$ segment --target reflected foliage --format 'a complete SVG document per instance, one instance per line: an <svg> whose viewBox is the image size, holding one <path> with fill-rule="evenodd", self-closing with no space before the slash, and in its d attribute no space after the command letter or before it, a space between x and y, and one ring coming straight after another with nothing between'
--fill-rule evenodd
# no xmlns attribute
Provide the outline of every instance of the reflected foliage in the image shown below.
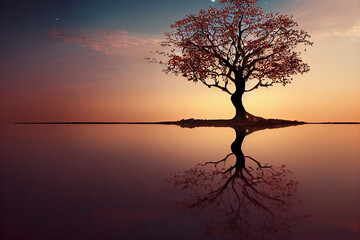
<svg viewBox="0 0 360 240"><path fill-rule="evenodd" d="M252 129L236 128L236 140L231 145L232 152L219 161L200 163L195 167L178 174L172 174L166 180L171 190L175 190L181 199L176 203L176 207L196 214L203 210L209 212L212 219L207 223L205 231L208 235L219 234L228 234L239 239L287 239L289 224L298 218L292 211L292 206L299 201L295 198L298 182L289 179L290 170L285 165L277 166L263 165L253 157L244 155L241 148L245 136L256 130Z"/></svg>

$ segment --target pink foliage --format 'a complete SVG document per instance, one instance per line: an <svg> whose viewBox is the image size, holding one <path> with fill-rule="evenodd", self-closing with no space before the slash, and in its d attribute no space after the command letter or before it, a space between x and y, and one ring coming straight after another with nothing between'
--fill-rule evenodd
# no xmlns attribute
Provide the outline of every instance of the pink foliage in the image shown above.
<svg viewBox="0 0 360 240"><path fill-rule="evenodd" d="M288 84L292 79L292 75L305 73L309 71L309 65L303 62L300 56L301 52L294 50L299 44L312 45L307 32L297 29L297 24L291 16L274 13L264 13L262 9L256 5L257 0L220 0L221 8L210 8L206 10L201 10L196 14L191 14L171 25L172 31L166 34L166 39L161 45L171 48L169 52L157 52L168 59L164 61L153 60L165 64L164 72L169 73L179 74L194 82L200 81L209 87L216 87L232 95L228 87L228 83L233 83L237 86L250 80L256 80L256 85L251 90L261 87L271 86L275 83Z"/></svg>

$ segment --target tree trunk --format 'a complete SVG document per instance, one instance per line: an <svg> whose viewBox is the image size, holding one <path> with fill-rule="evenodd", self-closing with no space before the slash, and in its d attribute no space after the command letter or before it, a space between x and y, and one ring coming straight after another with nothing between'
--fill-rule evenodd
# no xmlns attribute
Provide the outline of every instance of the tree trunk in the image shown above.
<svg viewBox="0 0 360 240"><path fill-rule="evenodd" d="M242 98L245 91L245 81L241 79L238 79L234 82L236 82L236 88L235 92L231 95L231 100L236 110L236 113L233 119L234 122L257 121L264 120L263 118L254 116L254 115L248 113L244 108Z"/></svg>
<svg viewBox="0 0 360 240"><path fill-rule="evenodd" d="M243 95L245 91L245 81L242 79L239 78L235 80L236 85L235 83L236 88L235 92L232 94L231 99L232 102L236 110L236 113L233 119L234 120L237 122L242 122L247 120L247 113L243 105L242 98Z"/></svg>
<svg viewBox="0 0 360 240"><path fill-rule="evenodd" d="M243 105L242 99L243 93L244 95L244 90L243 90L236 88L236 91L232 94L231 99L232 102L236 110L236 113L233 119L237 121L244 121L247 119L246 116L246 111Z"/></svg>

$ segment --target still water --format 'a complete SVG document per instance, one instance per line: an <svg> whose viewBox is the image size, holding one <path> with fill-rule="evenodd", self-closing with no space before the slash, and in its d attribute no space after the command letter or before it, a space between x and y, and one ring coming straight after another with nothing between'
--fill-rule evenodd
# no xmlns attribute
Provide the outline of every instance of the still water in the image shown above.
<svg viewBox="0 0 360 240"><path fill-rule="evenodd" d="M175 126L127 125L9 125L1 127L0 140L1 173L0 178L0 239L170 239L304 239L311 240L360 239L360 125L308 125L264 130L221 128L202 128L188 129Z"/></svg>

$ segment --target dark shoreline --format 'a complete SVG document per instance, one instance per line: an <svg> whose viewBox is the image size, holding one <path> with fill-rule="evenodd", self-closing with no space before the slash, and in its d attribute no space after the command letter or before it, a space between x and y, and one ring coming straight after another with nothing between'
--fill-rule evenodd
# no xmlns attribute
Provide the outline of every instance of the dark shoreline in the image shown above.
<svg viewBox="0 0 360 240"><path fill-rule="evenodd" d="M176 125L176 121L172 122L15 122L12 124L45 124L43 125L50 124L111 124L128 125L143 125L147 124L148 125L152 124L165 125Z"/></svg>
<svg viewBox="0 0 360 240"><path fill-rule="evenodd" d="M150 122L108 122L100 121L102 122L83 122L79 121L69 122L15 122L12 124L31 125L174 125L187 128L204 127L241 127L245 128L260 127L269 127L269 128L285 126L292 126L309 124L328 125L356 125L360 124L360 122L314 122L294 121L278 119L265 119L261 121L257 121L235 122L232 120L221 120L223 119L215 120L189 119L184 119L179 121L172 121Z"/></svg>

